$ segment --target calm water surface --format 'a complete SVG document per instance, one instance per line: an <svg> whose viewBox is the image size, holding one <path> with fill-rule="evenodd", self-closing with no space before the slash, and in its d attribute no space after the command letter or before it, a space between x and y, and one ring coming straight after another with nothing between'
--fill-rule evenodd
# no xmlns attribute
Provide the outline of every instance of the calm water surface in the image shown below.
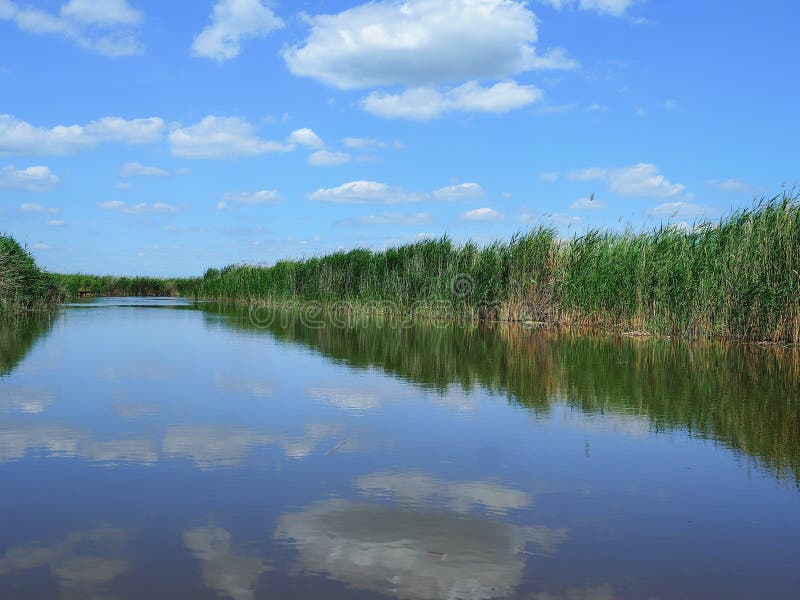
<svg viewBox="0 0 800 600"><path fill-rule="evenodd" d="M160 299L108 299L67 306L54 318L0 326L0 598L233 599L281 598L536 599L800 598L800 379L797 355L754 348L576 336L506 327L414 325L364 319L345 325L331 318L308 324L296 314Z"/></svg>

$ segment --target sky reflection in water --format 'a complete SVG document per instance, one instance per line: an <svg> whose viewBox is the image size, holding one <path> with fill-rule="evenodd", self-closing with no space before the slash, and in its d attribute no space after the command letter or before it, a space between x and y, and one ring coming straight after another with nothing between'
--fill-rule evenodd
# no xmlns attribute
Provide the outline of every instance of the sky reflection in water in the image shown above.
<svg viewBox="0 0 800 600"><path fill-rule="evenodd" d="M610 599L654 597L790 598L800 584L795 562L800 553L800 446L797 356L750 348L582 337L506 328L423 324L403 330L362 319L349 328L307 328L291 313L254 327L245 309L173 300L113 299L73 304L52 319L0 325L0 475L4 518L0 527L0 598L256 598L323 597Z"/></svg>

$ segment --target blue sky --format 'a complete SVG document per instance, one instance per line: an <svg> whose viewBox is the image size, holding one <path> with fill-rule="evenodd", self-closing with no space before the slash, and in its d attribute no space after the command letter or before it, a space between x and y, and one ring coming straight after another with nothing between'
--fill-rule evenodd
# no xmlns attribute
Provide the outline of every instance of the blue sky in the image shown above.
<svg viewBox="0 0 800 600"><path fill-rule="evenodd" d="M25 242L41 263L52 271L160 275L200 274L206 267L320 254L349 247L381 248L433 235L488 242L540 224L556 226L564 237L591 227L635 228L713 218L798 182L797 50L795 41L800 5L789 1L546 0L526 2L506 0L306 1L216 0L168 3L152 0L0 1L0 230Z"/></svg>

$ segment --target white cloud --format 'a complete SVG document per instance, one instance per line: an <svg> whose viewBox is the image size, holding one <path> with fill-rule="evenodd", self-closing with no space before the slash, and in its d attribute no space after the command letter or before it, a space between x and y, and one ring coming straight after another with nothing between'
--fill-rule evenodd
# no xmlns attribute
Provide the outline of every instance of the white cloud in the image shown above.
<svg viewBox="0 0 800 600"><path fill-rule="evenodd" d="M484 222L493 221L497 220L501 218L501 214L490 208L486 207L472 210L465 213L461 216L464 220Z"/></svg>
<svg viewBox="0 0 800 600"><path fill-rule="evenodd" d="M62 35L71 40L79 46L109 57L129 56L141 52L141 44L131 30L143 20L142 13L129 5L126 0L71 0L61 7L59 14L54 14L34 8L20 6L11 0L0 0L0 20L8 20L14 22L18 29L27 33Z"/></svg>
<svg viewBox="0 0 800 600"><path fill-rule="evenodd" d="M579 181L602 180L606 181L609 190L620 195L647 198L667 198L676 196L685 190L685 185L671 182L661 175L654 164L641 163L632 166L619 168L610 168L594 167L570 172L570 179Z"/></svg>
<svg viewBox="0 0 800 600"><path fill-rule="evenodd" d="M195 55L214 59L220 62L234 58L241 53L242 40L264 37L273 31L284 27L284 22L267 6L260 0L219 0L213 7L209 25L195 37L191 48Z"/></svg>
<svg viewBox="0 0 800 600"><path fill-rule="evenodd" d="M559 10L563 8L572 8L576 6L582 10L593 11L605 15L609 15L619 17L624 16L628 8L634 4L637 0L538 0L541 2L549 5Z"/></svg>
<svg viewBox="0 0 800 600"><path fill-rule="evenodd" d="M124 182L119 182L115 184L115 188L122 190L125 190L130 189L133 187L133 183L126 181Z"/></svg>
<svg viewBox="0 0 800 600"><path fill-rule="evenodd" d="M313 166L335 166L347 163L351 160L351 155L346 153L323 150L319 150L310 155L308 159L308 163Z"/></svg>
<svg viewBox="0 0 800 600"><path fill-rule="evenodd" d="M647 212L651 216L656 216L681 219L705 216L713 214L717 211L713 208L708 206L677 201L675 202L669 202L660 204Z"/></svg>
<svg viewBox="0 0 800 600"><path fill-rule="evenodd" d="M392 225L415 226L427 224L431 223L431 218L429 214L420 212L412 214L388 213L381 213L383 214L360 216L342 222L348 225L352 224L359 225Z"/></svg>
<svg viewBox="0 0 800 600"><path fill-rule="evenodd" d="M728 179L726 180L710 180L708 183L719 190L724 192L737 193L752 193L756 190L754 186L742 180L736 179Z"/></svg>
<svg viewBox="0 0 800 600"><path fill-rule="evenodd" d="M559 177L559 172L543 172L539 174L539 178L544 181L553 182L557 181Z"/></svg>
<svg viewBox="0 0 800 600"><path fill-rule="evenodd" d="M128 5L126 0L71 0L60 8L60 16L72 19L77 22L92 25L135 25L140 23L143 19L142 13Z"/></svg>
<svg viewBox="0 0 800 600"><path fill-rule="evenodd" d="M146 166L137 162L123 164L118 173L120 177L126 178L141 177L164 177L170 175L167 171L158 167L150 166Z"/></svg>
<svg viewBox="0 0 800 600"><path fill-rule="evenodd" d="M542 98L542 91L533 86L520 85L512 81L501 82L489 87L482 87L473 80L452 89L442 92L432 88L412 88L398 94L393 94L382 92L373 92L362 100L362 108L377 116L403 118L417 120L430 120L451 112L474 112L503 113L526 106Z"/></svg>
<svg viewBox="0 0 800 600"><path fill-rule="evenodd" d="M66 223L65 222L64 220L51 220L47 222L47 226L52 226L57 227L62 226Z"/></svg>
<svg viewBox="0 0 800 600"><path fill-rule="evenodd" d="M546 56L538 66L534 45L537 38L536 17L524 2L512 0L410 0L400 2L384 1L361 4L337 14L308 17L312 32L304 43L287 49L283 54L289 68L294 74L312 77L342 89L349 89L390 85L423 86L477 79L500 78L541 66L551 67L567 58L560 49Z"/></svg>
<svg viewBox="0 0 800 600"><path fill-rule="evenodd" d="M276 190L262 190L254 192L229 192L223 195L223 201L218 203L218 209L228 209L231 204L253 205L269 203L279 202L281 198Z"/></svg>
<svg viewBox="0 0 800 600"><path fill-rule="evenodd" d="M164 124L163 119L155 117L127 120L120 117L107 117L92 121L86 125L60 125L50 128L38 127L9 115L0 115L0 156L23 155L66 154L93 147L103 143L146 144L158 142L163 138Z"/></svg>
<svg viewBox="0 0 800 600"><path fill-rule="evenodd" d="M268 152L289 151L293 150L294 144L263 140L257 136L252 125L245 120L235 117L223 117L208 115L195 125L176 129L169 134L168 139L174 155L189 158L227 158L260 154Z"/></svg>
<svg viewBox="0 0 800 600"><path fill-rule="evenodd" d="M59 182L59 178L52 173L48 167L44 166L33 166L22 169L18 169L11 165L0 168L0 190L17 190L35 192L40 192L49 190L56 186Z"/></svg>
<svg viewBox="0 0 800 600"><path fill-rule="evenodd" d="M401 149L405 146L402 143L397 141L390 143L375 139L367 138L347 137L342 140L342 143L348 148L356 150L370 150L392 148L397 149Z"/></svg>
<svg viewBox="0 0 800 600"><path fill-rule="evenodd" d="M34 243L31 247L32 249L41 250L46 250L51 248L51 246L47 244L39 242L40 243Z"/></svg>
<svg viewBox="0 0 800 600"><path fill-rule="evenodd" d="M571 70L576 69L580 66L578 61L568 56L566 50L562 48L552 48L543 55L533 57L532 68L539 70Z"/></svg>
<svg viewBox="0 0 800 600"><path fill-rule="evenodd" d="M312 193L309 197L313 200L328 202L364 204L392 204L408 202L417 202L425 199L426 195L407 191L401 188L392 187L384 183L368 181L352 181L333 188L322 188Z"/></svg>
<svg viewBox="0 0 800 600"><path fill-rule="evenodd" d="M45 212L53 214L56 214L60 212L60 209L56 208L46 207L40 204L36 203L29 202L25 202L20 205L19 210L25 212L30 212L41 213Z"/></svg>
<svg viewBox="0 0 800 600"><path fill-rule="evenodd" d="M161 202L149 203L129 204L123 201L113 200L114 201L103 202L96 204L100 208L106 210L114 211L132 215L157 214L173 213L179 210L175 206Z"/></svg>
<svg viewBox="0 0 800 600"><path fill-rule="evenodd" d="M320 137L312 130L308 128L303 128L293 131L290 135L287 141L292 144L296 144L313 148L321 148L325 145Z"/></svg>
<svg viewBox="0 0 800 600"><path fill-rule="evenodd" d="M577 210L597 210L607 208L607 204L604 202L596 200L591 197L582 197L574 202L570 205L570 209Z"/></svg>
<svg viewBox="0 0 800 600"><path fill-rule="evenodd" d="M434 198L441 201L449 201L480 198L484 195L483 189L479 184L470 182L443 187L438 189L433 192Z"/></svg>

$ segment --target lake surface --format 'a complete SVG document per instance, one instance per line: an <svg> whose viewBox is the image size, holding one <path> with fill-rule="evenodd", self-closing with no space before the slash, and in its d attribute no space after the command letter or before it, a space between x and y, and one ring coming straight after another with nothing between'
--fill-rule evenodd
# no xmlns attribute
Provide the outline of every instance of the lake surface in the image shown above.
<svg viewBox="0 0 800 600"><path fill-rule="evenodd" d="M0 326L0 598L61 598L174 599L342 598L594 600L700 598L800 598L800 361L796 354L754 347L581 336L514 327L351 319L166 299L116 299L67 305L54 317Z"/></svg>

